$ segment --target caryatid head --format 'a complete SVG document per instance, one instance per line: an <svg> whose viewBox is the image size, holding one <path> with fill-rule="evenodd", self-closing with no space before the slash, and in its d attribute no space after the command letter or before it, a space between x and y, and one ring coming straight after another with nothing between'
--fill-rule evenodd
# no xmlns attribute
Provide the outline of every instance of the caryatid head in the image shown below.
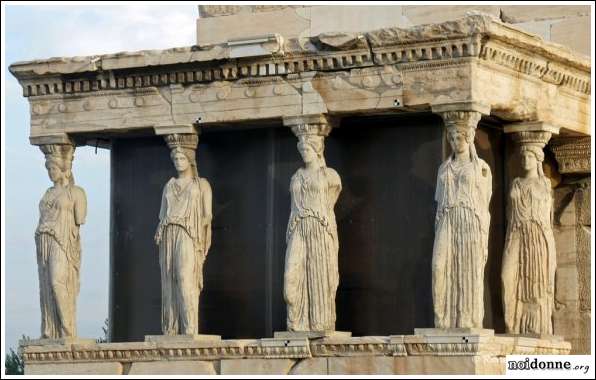
<svg viewBox="0 0 596 380"><path fill-rule="evenodd" d="M550 139L552 134L550 132L542 131L529 131L525 132L519 132L513 135L514 139L520 146L520 155L522 168L526 175L531 175L534 171L539 177L544 177L544 173L542 165L545 157L543 149Z"/></svg>
<svg viewBox="0 0 596 380"><path fill-rule="evenodd" d="M443 119L447 130L447 139L451 147L454 154L462 154L468 151L470 159L473 161L478 159L474 143L475 132L477 125L482 115L478 112L466 111L446 111L441 113Z"/></svg>
<svg viewBox="0 0 596 380"><path fill-rule="evenodd" d="M190 169L194 177L198 179L198 171L196 159L196 150L198 143L198 134L172 134L166 135L165 139L168 146L171 149L170 156L178 173L181 174Z"/></svg>
<svg viewBox="0 0 596 380"><path fill-rule="evenodd" d="M69 144L47 144L39 146L45 156L45 164L49 177L54 184L59 184L70 185L74 184L74 178L72 174L72 164L74 156L74 146Z"/></svg>
<svg viewBox="0 0 596 380"><path fill-rule="evenodd" d="M324 155L324 140L331 130L331 125L326 122L320 122L316 123L303 123L292 126L292 131L298 138L297 148L303 160L306 164L318 162L320 166L326 166Z"/></svg>

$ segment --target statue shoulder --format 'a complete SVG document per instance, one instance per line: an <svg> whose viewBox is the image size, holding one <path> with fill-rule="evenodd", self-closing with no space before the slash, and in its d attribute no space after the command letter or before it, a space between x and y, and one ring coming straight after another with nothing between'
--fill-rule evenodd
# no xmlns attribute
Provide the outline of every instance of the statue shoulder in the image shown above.
<svg viewBox="0 0 596 380"><path fill-rule="evenodd" d="M480 166L480 168L485 169L489 169L490 171L490 167L486 161L481 158L478 157L478 162Z"/></svg>
<svg viewBox="0 0 596 380"><path fill-rule="evenodd" d="M171 177L165 184L164 187L164 191L168 188L174 184L176 178L175 177Z"/></svg>
<svg viewBox="0 0 596 380"><path fill-rule="evenodd" d="M211 187L210 184L206 178L200 177L198 179L198 184L201 191L211 191Z"/></svg>
<svg viewBox="0 0 596 380"><path fill-rule="evenodd" d="M71 188L71 192L73 196L74 197L78 200L85 200L86 202L86 194L83 188L75 185L74 184Z"/></svg>
<svg viewBox="0 0 596 380"><path fill-rule="evenodd" d="M448 168L451 164L451 157L450 157L443 161L439 167L438 172L438 176L441 176Z"/></svg>
<svg viewBox="0 0 596 380"><path fill-rule="evenodd" d="M337 184L337 183L341 184L341 179L339 175L336 170L332 169L334 168L325 167L324 172L325 170L325 175L326 175L330 183L332 183Z"/></svg>
<svg viewBox="0 0 596 380"><path fill-rule="evenodd" d="M487 162L480 158L477 159L478 164L477 168L479 169L480 173L481 176L486 178L488 177L492 177L492 172L490 167Z"/></svg>
<svg viewBox="0 0 596 380"><path fill-rule="evenodd" d="M296 170L291 177L291 183L295 181L302 170L302 168L300 168Z"/></svg>
<svg viewBox="0 0 596 380"><path fill-rule="evenodd" d="M509 196L514 198L519 191L519 188L521 184L521 178L519 177L515 177L511 182L509 186Z"/></svg>

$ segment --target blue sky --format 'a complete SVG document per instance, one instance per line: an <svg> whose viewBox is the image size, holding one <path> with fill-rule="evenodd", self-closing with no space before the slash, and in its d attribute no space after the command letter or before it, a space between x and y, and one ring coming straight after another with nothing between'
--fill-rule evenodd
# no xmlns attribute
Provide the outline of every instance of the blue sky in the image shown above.
<svg viewBox="0 0 596 380"><path fill-rule="evenodd" d="M5 260L4 288L5 292L5 328L4 335L6 348L15 347L22 334L38 339L40 331L40 320L37 265L35 253L34 234L38 219L38 202L45 191L51 184L44 166L43 153L36 147L28 144L30 118L28 104L17 81L8 71L8 65L17 61L48 58L58 56L76 56L148 49L160 49L193 45L196 40L195 20L198 16L197 5L165 5L10 5L5 7L5 60L3 64L3 84L6 96L6 115L1 127L6 130L2 148L5 153L5 233L2 254ZM109 151L86 146L76 149L73 170L77 184L86 190L88 202L87 223L81 228L82 248L81 288L78 300L78 336L96 338L102 335L101 328L108 313L109 267Z"/></svg>

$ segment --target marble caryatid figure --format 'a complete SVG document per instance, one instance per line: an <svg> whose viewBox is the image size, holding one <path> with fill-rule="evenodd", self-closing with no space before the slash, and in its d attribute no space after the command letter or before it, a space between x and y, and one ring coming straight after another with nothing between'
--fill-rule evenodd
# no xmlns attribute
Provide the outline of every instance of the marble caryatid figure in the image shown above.
<svg viewBox="0 0 596 380"><path fill-rule="evenodd" d="M341 180L336 171L327 167L324 157L324 139L330 130L329 124L301 124L291 128L298 138L298 150L304 162L304 166L293 175L290 182L291 204L291 212L286 235L287 246L285 262L284 295L287 306L287 327L289 331L302 331L317 332L334 331L336 318L335 301L339 280L338 261L338 239L334 208L341 190Z"/></svg>
<svg viewBox="0 0 596 380"><path fill-rule="evenodd" d="M54 185L46 191L39 205L40 216L38 226L35 233L40 291L41 327L41 339L54 339L76 337L76 303L79 292L79 282L81 258L81 249L79 227L85 222L87 202L84 190L74 184L72 169L74 146L69 144L48 144L39 147L45 155L47 172Z"/></svg>
<svg viewBox="0 0 596 380"><path fill-rule="evenodd" d="M447 137L453 153L439 168L435 198L437 205L432 265L433 301L436 328L482 328L484 312L483 298L484 288L484 270L487 259L489 226L490 222L489 205L492 193L492 180L491 171L487 163L478 157L474 144L475 129L481 114L474 112L446 112L442 114L447 128Z"/></svg>
<svg viewBox="0 0 596 380"><path fill-rule="evenodd" d="M508 213L508 223L502 269L503 303L507 333L522 334L553 334L552 316L554 303L554 285L556 265L556 251L551 219L553 203L550 180L544 175L542 164L544 157L543 148L550 138L550 132L528 132L515 133L514 137L520 144L520 154L523 176L514 179L511 186Z"/></svg>
<svg viewBox="0 0 596 380"><path fill-rule="evenodd" d="M198 142L198 134L171 134L164 137L171 151L171 158L177 171L177 178L171 178L164 187L159 218L159 223L154 240L159 246L159 258L161 270L162 292L162 329L164 335L198 335L199 296L203 286L203 264L211 244L212 196L211 188L207 180L198 176L195 153Z"/></svg>

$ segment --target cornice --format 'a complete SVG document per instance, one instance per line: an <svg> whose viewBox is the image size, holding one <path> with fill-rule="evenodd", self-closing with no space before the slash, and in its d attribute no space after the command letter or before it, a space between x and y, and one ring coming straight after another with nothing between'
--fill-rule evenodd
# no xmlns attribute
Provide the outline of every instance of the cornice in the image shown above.
<svg viewBox="0 0 596 380"><path fill-rule="evenodd" d="M361 34L337 34L312 37L306 42L294 39L284 42L283 53L231 59L231 46L224 44L200 48L195 46L160 50L150 50L83 57L57 58L13 63L9 69L20 81L25 98L58 94L89 94L100 91L119 90L213 82L290 75L303 73L348 70L373 66L395 65L406 70L423 70L469 63L470 59L479 59L585 94L590 94L590 61L562 46L548 42L499 21L489 16L475 14L458 20L406 28L388 28Z"/></svg>

